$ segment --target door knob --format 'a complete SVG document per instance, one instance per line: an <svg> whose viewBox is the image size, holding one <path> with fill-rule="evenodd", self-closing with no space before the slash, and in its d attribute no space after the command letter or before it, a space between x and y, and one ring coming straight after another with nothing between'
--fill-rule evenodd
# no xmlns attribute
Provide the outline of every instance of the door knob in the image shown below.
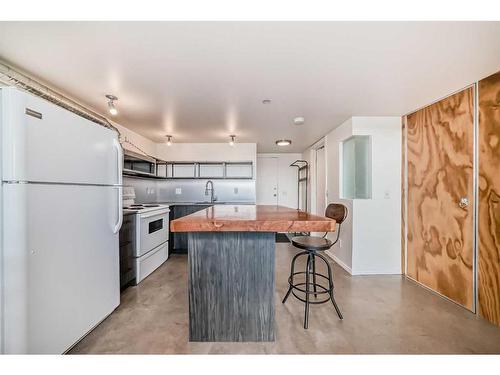
<svg viewBox="0 0 500 375"><path fill-rule="evenodd" d="M469 201L467 197L462 197L459 202L459 207L461 208L465 208L469 205Z"/></svg>

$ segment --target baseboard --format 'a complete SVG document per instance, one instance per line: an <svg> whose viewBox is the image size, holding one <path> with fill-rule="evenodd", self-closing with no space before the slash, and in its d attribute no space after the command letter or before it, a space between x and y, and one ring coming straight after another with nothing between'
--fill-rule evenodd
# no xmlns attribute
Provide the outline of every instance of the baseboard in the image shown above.
<svg viewBox="0 0 500 375"><path fill-rule="evenodd" d="M333 259L335 263L336 263L351 275L352 275L352 271L351 267L348 266L336 256L328 250L326 250L325 253L326 254L331 258Z"/></svg>
<svg viewBox="0 0 500 375"><path fill-rule="evenodd" d="M348 266L341 260L329 250L326 250L325 253L326 254L336 263L345 270L351 275L353 276L374 275L401 275L400 271L398 272L383 271L367 270L357 271L353 274L352 268Z"/></svg>
<svg viewBox="0 0 500 375"><path fill-rule="evenodd" d="M357 271L353 274L351 275L357 275L361 276L366 275L366 276L375 275L391 275L400 276L402 275L400 271L396 271L394 272L390 271L386 271L368 270L360 270L362 271Z"/></svg>

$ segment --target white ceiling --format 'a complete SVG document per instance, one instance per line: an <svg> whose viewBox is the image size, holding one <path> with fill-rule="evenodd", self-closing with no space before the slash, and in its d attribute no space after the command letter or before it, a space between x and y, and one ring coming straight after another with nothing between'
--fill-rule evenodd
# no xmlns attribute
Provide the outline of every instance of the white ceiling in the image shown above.
<svg viewBox="0 0 500 375"><path fill-rule="evenodd" d="M166 134L173 134L175 142L227 142L229 134L236 134L239 142L258 142L258 152L300 152L351 116L377 116L402 115L461 88L500 69L500 22L448 22L426 23L378 22L136 22L0 22L0 57L40 78L102 113L106 113L105 94L111 93L119 97L117 122L155 141L163 141ZM280 138L292 139L292 146L278 149L273 143ZM295 116L305 116L306 123L299 127L292 124ZM267 97L273 100L269 106L260 102Z"/></svg>

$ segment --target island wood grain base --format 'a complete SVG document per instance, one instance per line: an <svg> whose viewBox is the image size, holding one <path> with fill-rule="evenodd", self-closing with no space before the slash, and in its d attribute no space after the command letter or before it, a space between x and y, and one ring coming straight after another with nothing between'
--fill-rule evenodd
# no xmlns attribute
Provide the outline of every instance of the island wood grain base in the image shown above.
<svg viewBox="0 0 500 375"><path fill-rule="evenodd" d="M275 270L275 232L189 232L188 237L189 287L189 341L220 342L275 341L275 310L274 306Z"/></svg>

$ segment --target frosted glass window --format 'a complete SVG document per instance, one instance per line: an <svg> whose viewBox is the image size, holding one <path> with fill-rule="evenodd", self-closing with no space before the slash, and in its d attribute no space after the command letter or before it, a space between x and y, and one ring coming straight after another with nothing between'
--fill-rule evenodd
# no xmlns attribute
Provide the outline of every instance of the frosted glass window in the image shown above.
<svg viewBox="0 0 500 375"><path fill-rule="evenodd" d="M342 142L342 198L351 199L371 199L371 192L371 141L369 136L354 136Z"/></svg>
<svg viewBox="0 0 500 375"><path fill-rule="evenodd" d="M252 178L253 171L253 167L252 163L242 164L244 163L227 163L226 166L226 177L229 178Z"/></svg>
<svg viewBox="0 0 500 375"><path fill-rule="evenodd" d="M199 177L202 178L220 178L224 177L224 165L221 163L217 164L215 163L213 164L199 164Z"/></svg>
<svg viewBox="0 0 500 375"><path fill-rule="evenodd" d="M173 177L178 178L194 178L195 176L195 164L174 164L173 167Z"/></svg>

